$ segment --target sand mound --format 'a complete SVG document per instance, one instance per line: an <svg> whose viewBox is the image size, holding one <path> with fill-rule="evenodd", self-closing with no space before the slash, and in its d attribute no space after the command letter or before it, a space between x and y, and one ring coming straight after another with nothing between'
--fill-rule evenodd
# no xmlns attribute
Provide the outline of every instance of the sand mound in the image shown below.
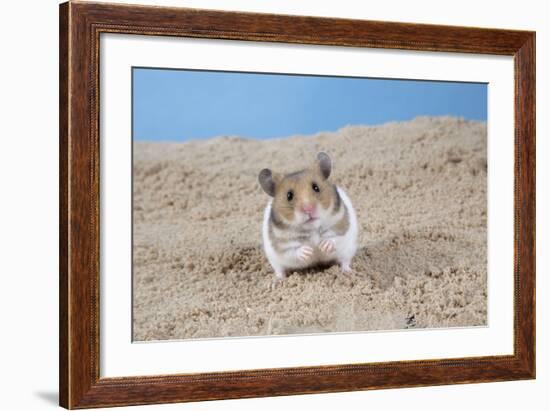
<svg viewBox="0 0 550 411"><path fill-rule="evenodd" d="M262 141L228 137L182 143L134 143L134 340L153 340L257 335L434 327L477 326L486 324L486 124L447 117L421 117L409 122L391 123L376 127L348 126L337 132ZM336 266L321 270L290 274L281 288L271 291L272 271L263 253L261 243L261 219L267 198L257 183L257 173L265 167L288 172L309 164L319 150L328 151L334 162L332 180L347 191L355 206L360 224L359 250L352 265L357 274L350 277L341 274Z"/></svg>

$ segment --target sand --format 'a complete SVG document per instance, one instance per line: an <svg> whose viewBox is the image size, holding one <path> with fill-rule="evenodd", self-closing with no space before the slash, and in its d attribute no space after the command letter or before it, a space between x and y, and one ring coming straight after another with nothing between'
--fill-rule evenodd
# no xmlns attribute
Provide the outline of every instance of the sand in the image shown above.
<svg viewBox="0 0 550 411"><path fill-rule="evenodd" d="M155 340L423 328L481 326L487 322L486 123L447 117L420 117L411 121L390 123L379 126L348 126L337 131L262 141L231 137L181 143L134 143L134 230L133 311L134 341ZM284 172L290 172L309 164L319 150L327 151L335 162L331 179L346 191L354 203L360 226L359 249L352 264L353 275L343 275L337 266L291 274L279 288L271 289L273 272L264 255L261 243L262 213L268 198L257 182L258 171L265 167Z"/></svg>

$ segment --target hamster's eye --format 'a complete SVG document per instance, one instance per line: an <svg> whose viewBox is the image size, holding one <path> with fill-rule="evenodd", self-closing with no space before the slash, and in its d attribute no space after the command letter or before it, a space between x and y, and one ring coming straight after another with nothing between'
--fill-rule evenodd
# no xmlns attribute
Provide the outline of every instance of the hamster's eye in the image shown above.
<svg viewBox="0 0 550 411"><path fill-rule="evenodd" d="M292 201L292 200L294 196L292 189L291 191L290 189L287 193L287 199L289 202Z"/></svg>
<svg viewBox="0 0 550 411"><path fill-rule="evenodd" d="M312 188L315 192L319 193L320 191L320 189L318 185L314 182L312 184Z"/></svg>

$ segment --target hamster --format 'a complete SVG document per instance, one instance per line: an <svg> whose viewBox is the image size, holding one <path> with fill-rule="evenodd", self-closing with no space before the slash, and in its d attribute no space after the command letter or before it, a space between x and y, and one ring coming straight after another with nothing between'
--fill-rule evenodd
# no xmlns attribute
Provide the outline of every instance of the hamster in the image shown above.
<svg viewBox="0 0 550 411"><path fill-rule="evenodd" d="M350 199L344 191L328 180L333 166L330 158L325 152L319 152L312 167L284 175L275 174L269 169L263 169L259 174L258 179L261 187L271 197L265 209L262 232L264 251L275 273L274 284L283 280L289 270L302 269L324 263L337 262L345 273L351 271L351 262L357 250L358 224L356 215Z"/></svg>

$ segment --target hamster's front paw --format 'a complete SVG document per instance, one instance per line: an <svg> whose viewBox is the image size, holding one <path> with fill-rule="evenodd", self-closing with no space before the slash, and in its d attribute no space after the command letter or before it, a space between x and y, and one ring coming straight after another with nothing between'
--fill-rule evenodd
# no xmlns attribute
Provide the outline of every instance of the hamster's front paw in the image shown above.
<svg viewBox="0 0 550 411"><path fill-rule="evenodd" d="M298 259L303 262L306 262L311 259L312 256L314 251L312 247L308 246L303 246L299 248L298 249L296 253Z"/></svg>
<svg viewBox="0 0 550 411"><path fill-rule="evenodd" d="M333 240L329 239L325 239L320 242L319 247L319 248L324 254L328 255L334 252L335 250L335 244Z"/></svg>

